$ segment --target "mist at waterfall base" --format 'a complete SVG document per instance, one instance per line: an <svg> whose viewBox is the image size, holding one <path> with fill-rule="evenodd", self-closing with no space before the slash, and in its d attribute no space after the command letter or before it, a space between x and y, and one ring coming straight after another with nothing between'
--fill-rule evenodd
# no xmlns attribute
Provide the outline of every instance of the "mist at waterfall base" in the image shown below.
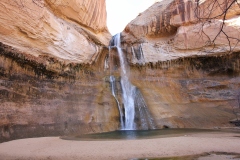
<svg viewBox="0 0 240 160"><path fill-rule="evenodd" d="M110 41L109 54L110 60L112 59L111 56L111 51L112 47L117 49L118 57L119 57L121 73L120 82L121 87L122 95L121 94L122 103L120 103L117 96L116 95L116 81L114 76L110 74L110 81L112 94L116 101L118 107L120 120L120 129L123 130L133 130L140 129L145 130L154 129L156 128L153 119L150 114L144 99L140 91L136 86L132 85L129 79L129 72L130 72L128 63L126 58L122 50L121 45L121 36L120 34L116 34L113 38L111 42Z"/></svg>

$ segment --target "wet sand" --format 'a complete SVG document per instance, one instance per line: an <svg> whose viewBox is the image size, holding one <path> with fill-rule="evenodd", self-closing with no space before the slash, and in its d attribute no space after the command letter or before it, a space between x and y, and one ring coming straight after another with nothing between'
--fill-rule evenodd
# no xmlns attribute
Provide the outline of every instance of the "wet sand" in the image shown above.
<svg viewBox="0 0 240 160"><path fill-rule="evenodd" d="M191 155L213 152L240 153L240 133L213 132L215 133L193 133L176 137L167 137L150 139L128 140L117 140L95 141L80 141L64 140L57 137L49 137L37 138L23 139L2 143L0 145L0 159L3 160L52 160L94 160L92 159L101 160L128 160L136 158L167 157L171 157Z"/></svg>

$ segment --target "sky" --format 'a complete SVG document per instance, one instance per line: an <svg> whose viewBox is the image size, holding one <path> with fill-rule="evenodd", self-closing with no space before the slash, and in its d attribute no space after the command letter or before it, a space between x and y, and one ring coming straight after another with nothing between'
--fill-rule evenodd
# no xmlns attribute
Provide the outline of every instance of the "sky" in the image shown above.
<svg viewBox="0 0 240 160"><path fill-rule="evenodd" d="M112 35L114 35L124 30L125 26L132 20L136 17L138 16L138 14L144 11L153 4L156 0L106 0L107 14L107 25L109 30Z"/></svg>

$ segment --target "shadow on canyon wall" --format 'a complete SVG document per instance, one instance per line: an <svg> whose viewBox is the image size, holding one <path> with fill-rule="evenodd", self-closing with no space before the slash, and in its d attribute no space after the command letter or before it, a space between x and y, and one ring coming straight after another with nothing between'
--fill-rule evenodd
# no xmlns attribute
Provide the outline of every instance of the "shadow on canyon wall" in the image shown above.
<svg viewBox="0 0 240 160"><path fill-rule="evenodd" d="M0 116L0 142L6 141L14 139L45 136L77 135L87 133L104 132L119 129L119 115L116 103L111 93L110 84L108 78L110 74L108 69L104 69L105 59L109 53L106 47L92 65L71 63L67 64L50 57L42 57L36 60L24 53L23 54L11 47L1 44L0 47L0 101L1 105ZM239 117L238 101L240 80L239 73L239 53L233 53L224 55L182 58L170 61L153 63L148 63L144 65L131 64L130 78L132 83L141 91L151 113L158 128L170 127L171 128L201 128L228 127L235 126L228 121ZM118 67L116 64L116 76L118 71ZM118 57L114 56L115 61L117 62Z"/></svg>

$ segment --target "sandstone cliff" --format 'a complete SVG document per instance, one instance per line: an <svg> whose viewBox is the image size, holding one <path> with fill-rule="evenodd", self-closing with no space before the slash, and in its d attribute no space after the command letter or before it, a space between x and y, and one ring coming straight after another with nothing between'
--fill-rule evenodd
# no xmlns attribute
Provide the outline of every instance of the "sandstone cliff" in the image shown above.
<svg viewBox="0 0 240 160"><path fill-rule="evenodd" d="M118 128L117 112L117 108L114 108L114 101L104 78L103 63L101 63L103 58L107 52L107 47L111 36L106 26L106 17L105 0L73 0L69 1L63 0L54 1L50 0L2 0L0 3L0 141L4 141L12 139L38 136L63 135L71 133L85 133L106 131Z"/></svg>
<svg viewBox="0 0 240 160"><path fill-rule="evenodd" d="M12 0L4 0L0 2L0 41L30 55L37 57L42 56L48 56L63 60L67 63L73 62L84 63L91 63L102 50L103 46L107 45L111 37L106 26L106 17L105 0L94 0L90 1L80 0L75 0L71 1L61 0L57 1L45 0L36 1L28 0L23 1L19 0L16 1Z"/></svg>
<svg viewBox="0 0 240 160"><path fill-rule="evenodd" d="M230 54L222 54L218 56L205 56L183 57L168 61L150 62L143 64L143 59L140 58L140 54L136 54L136 58L140 64L131 64L130 79L132 84L134 85L142 92L144 99L158 129L164 127L177 128L214 128L235 126L229 123L230 120L240 117L239 99L240 95L240 81L239 77L240 73L240 65L239 67L240 58L238 53L234 53ZM110 65L110 70L119 81L117 82L118 86L121 86L119 73L120 67L116 54L113 50L110 54L113 64ZM127 50L123 50L128 57L129 61L131 57L127 52ZM121 87L115 92L121 94ZM133 53L137 53L136 49Z"/></svg>
<svg viewBox="0 0 240 160"><path fill-rule="evenodd" d="M228 121L235 118L240 117L240 111L238 103L240 79L239 80L240 71L239 60L240 43L239 45L240 18L239 14L240 8L236 1L230 0L221 0L219 1L205 0L197 2L186 0L164 0L156 3L129 23L121 34L122 40L122 46L131 65L131 80L142 92L153 116L159 127L166 125L172 127L200 127L229 126Z"/></svg>
<svg viewBox="0 0 240 160"><path fill-rule="evenodd" d="M117 93L121 94L121 87L119 73L119 61L114 48L109 52L107 47L110 37L106 25L105 0L75 0L71 1L63 0L54 1L48 0L28 0L24 1L12 0L1 0L0 5L0 121L0 142L13 139L40 136L54 136L101 132L119 129L119 115L117 103L111 93L111 86L109 82L110 73L116 75ZM222 15L216 17L222 10L215 6L211 21L198 20L210 13L206 12L212 1L208 0L201 1L198 12L198 17L194 16L196 4L191 1L183 0L164 0L157 3L141 14L127 26L122 34L122 42L123 50L131 64L130 78L132 83L141 91L158 128L168 127L197 128L227 127L232 126L228 121L239 116L238 99L240 95L240 68L239 45L234 41L238 38L239 26L239 7L233 4L225 17L223 31L213 43L205 43L213 40L218 32L217 28L223 24ZM232 37L230 46L225 37L224 33ZM222 5L229 6L224 3L219 3ZM228 48L235 45L232 50ZM114 71L109 70L114 67Z"/></svg>
<svg viewBox="0 0 240 160"><path fill-rule="evenodd" d="M205 55L223 53L230 51L232 52L236 52L240 50L239 39L239 34L240 27L239 18L240 9L236 1L230 0L227 1L223 0L216 2L209 0L202 1L198 4L193 1L183 0L170 0L168 1L161 1L156 3L151 7L142 13L126 26L125 30L122 33L123 42L128 53L133 54L131 46L137 51L139 47L142 50L145 62L153 62L164 61L174 59L181 57L186 57L196 55ZM138 61L133 58L131 63L137 63ZM228 8L226 15L224 11Z"/></svg>

